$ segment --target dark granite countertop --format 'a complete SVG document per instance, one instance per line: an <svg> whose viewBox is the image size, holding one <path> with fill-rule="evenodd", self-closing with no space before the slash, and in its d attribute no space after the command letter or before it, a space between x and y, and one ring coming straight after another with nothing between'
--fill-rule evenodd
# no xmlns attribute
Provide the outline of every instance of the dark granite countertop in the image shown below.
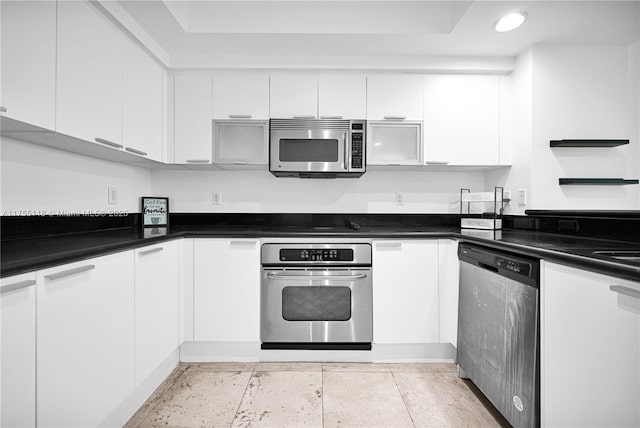
<svg viewBox="0 0 640 428"><path fill-rule="evenodd" d="M628 261L618 261L593 254L593 250L640 250L640 243L572 236L550 233L508 229L496 232L488 231L462 230L458 227L442 225L436 226L423 226L407 225L362 227L358 229L348 226L318 226L314 227L296 226L237 226L223 225L179 225L170 227L164 235L145 236L140 227L130 227L90 232L57 234L57 235L3 239L1 243L1 257L0 276L4 277L32 271L179 238L223 238L270 238L274 237L293 238L339 238L352 237L378 239L420 239L451 238L475 243L498 249L515 252L623 278L640 281L640 263Z"/></svg>

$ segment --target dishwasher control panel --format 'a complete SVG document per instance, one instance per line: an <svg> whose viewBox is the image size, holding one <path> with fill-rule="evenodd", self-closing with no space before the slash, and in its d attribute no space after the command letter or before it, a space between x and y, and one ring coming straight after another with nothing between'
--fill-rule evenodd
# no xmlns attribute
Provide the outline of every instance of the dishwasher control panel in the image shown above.
<svg viewBox="0 0 640 428"><path fill-rule="evenodd" d="M531 264L526 262L517 261L500 257L496 257L495 264L500 268L508 270L522 275L529 276L531 271Z"/></svg>

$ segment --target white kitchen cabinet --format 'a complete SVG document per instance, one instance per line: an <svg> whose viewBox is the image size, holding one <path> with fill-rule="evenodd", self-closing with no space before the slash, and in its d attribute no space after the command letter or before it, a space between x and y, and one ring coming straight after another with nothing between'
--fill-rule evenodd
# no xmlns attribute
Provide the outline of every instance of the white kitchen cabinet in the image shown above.
<svg viewBox="0 0 640 428"><path fill-rule="evenodd" d="M423 121L423 76L407 74L403 75L382 75L369 75L367 78L367 95L366 99L367 107L367 120L412 120Z"/></svg>
<svg viewBox="0 0 640 428"><path fill-rule="evenodd" d="M135 386L139 386L179 345L179 255L179 241L171 241L144 247L135 250Z"/></svg>
<svg viewBox="0 0 640 428"><path fill-rule="evenodd" d="M44 128L53 130L55 126L56 54L56 2L48 1L4 1L0 3L1 26L1 46L0 50L2 69L1 77L0 106L7 111L0 113L8 117Z"/></svg>
<svg viewBox="0 0 640 428"><path fill-rule="evenodd" d="M158 161L162 161L163 133L163 68L159 65L138 46L129 40L125 40L124 49L123 104L123 133L122 142L126 151Z"/></svg>
<svg viewBox="0 0 640 428"><path fill-rule="evenodd" d="M424 138L426 163L445 163L453 165L498 165L500 146L499 129L500 99L499 76L448 75L429 75L424 78L425 83L424 96Z"/></svg>
<svg viewBox="0 0 640 428"><path fill-rule="evenodd" d="M56 128L57 132L89 141L98 143L117 148L122 148L123 60L124 37L110 21L86 1L59 1L58 5L57 44Z"/></svg>
<svg viewBox="0 0 640 428"><path fill-rule="evenodd" d="M232 342L259 342L260 306L260 250L259 241L255 239L196 239L194 246L194 341Z"/></svg>
<svg viewBox="0 0 640 428"><path fill-rule="evenodd" d="M228 119L226 120L214 120L214 163L221 165L234 165L240 167L244 165L268 165L269 129L268 120L248 120Z"/></svg>
<svg viewBox="0 0 640 428"><path fill-rule="evenodd" d="M542 269L541 344L541 421L543 427L577 426L640 427L640 282L633 282L561 265L545 262Z"/></svg>
<svg viewBox="0 0 640 428"><path fill-rule="evenodd" d="M456 240L447 239L443 240L438 240L438 290L440 328L439 333L441 343L450 343L457 348L458 306L459 302L459 262L457 253L458 247L458 243Z"/></svg>
<svg viewBox="0 0 640 428"><path fill-rule="evenodd" d="M366 158L367 165L421 165L423 157L422 130L422 121L367 121L367 154Z"/></svg>
<svg viewBox="0 0 640 428"><path fill-rule="evenodd" d="M438 240L433 240L373 240L373 335L374 343L381 344L422 343L439 343L438 278Z"/></svg>
<svg viewBox="0 0 640 428"><path fill-rule="evenodd" d="M268 74L254 73L228 72L215 72L213 75L213 119L269 119L269 78Z"/></svg>
<svg viewBox="0 0 640 428"><path fill-rule="evenodd" d="M333 119L366 119L366 76L358 74L320 74L318 78L318 112L320 118Z"/></svg>
<svg viewBox="0 0 640 428"><path fill-rule="evenodd" d="M37 275L37 416L38 426L49 427L57 426L72 427L96 426L133 391L134 383L134 264L133 251L127 251L39 271Z"/></svg>
<svg viewBox="0 0 640 428"><path fill-rule="evenodd" d="M35 272L1 279L0 285L1 317L1 427L36 427L36 276Z"/></svg>
<svg viewBox="0 0 640 428"><path fill-rule="evenodd" d="M210 164L212 160L212 74L175 74L174 79L174 144L175 164Z"/></svg>
<svg viewBox="0 0 640 428"><path fill-rule="evenodd" d="M318 108L318 76L315 74L274 74L270 76L270 114L271 118L317 118Z"/></svg>

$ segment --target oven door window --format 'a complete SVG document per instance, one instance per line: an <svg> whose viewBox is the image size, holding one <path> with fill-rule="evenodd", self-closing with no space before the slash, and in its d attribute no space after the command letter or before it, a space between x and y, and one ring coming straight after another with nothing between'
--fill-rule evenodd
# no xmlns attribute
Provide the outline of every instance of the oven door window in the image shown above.
<svg viewBox="0 0 640 428"><path fill-rule="evenodd" d="M336 139L301 139L281 138L279 141L279 160L283 162L338 162L340 152L339 141Z"/></svg>
<svg viewBox="0 0 640 428"><path fill-rule="evenodd" d="M351 317L351 289L347 287L333 286L329 287L325 286L289 286L282 289L282 317L288 321L348 321Z"/></svg>

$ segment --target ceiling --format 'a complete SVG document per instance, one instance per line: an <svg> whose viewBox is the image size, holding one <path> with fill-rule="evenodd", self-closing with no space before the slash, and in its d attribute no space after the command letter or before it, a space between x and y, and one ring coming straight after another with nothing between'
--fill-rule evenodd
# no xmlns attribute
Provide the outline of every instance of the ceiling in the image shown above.
<svg viewBox="0 0 640 428"><path fill-rule="evenodd" d="M170 68L181 68L419 68L434 64L490 60L498 63L519 54L534 44L590 44L627 46L640 39L640 0L630 1L464 1L278 0L226 0L175 1L149 0L140 1L120 0L119 5L168 55ZM511 11L525 11L529 16L523 26L509 33L496 33L492 27L499 17Z"/></svg>

